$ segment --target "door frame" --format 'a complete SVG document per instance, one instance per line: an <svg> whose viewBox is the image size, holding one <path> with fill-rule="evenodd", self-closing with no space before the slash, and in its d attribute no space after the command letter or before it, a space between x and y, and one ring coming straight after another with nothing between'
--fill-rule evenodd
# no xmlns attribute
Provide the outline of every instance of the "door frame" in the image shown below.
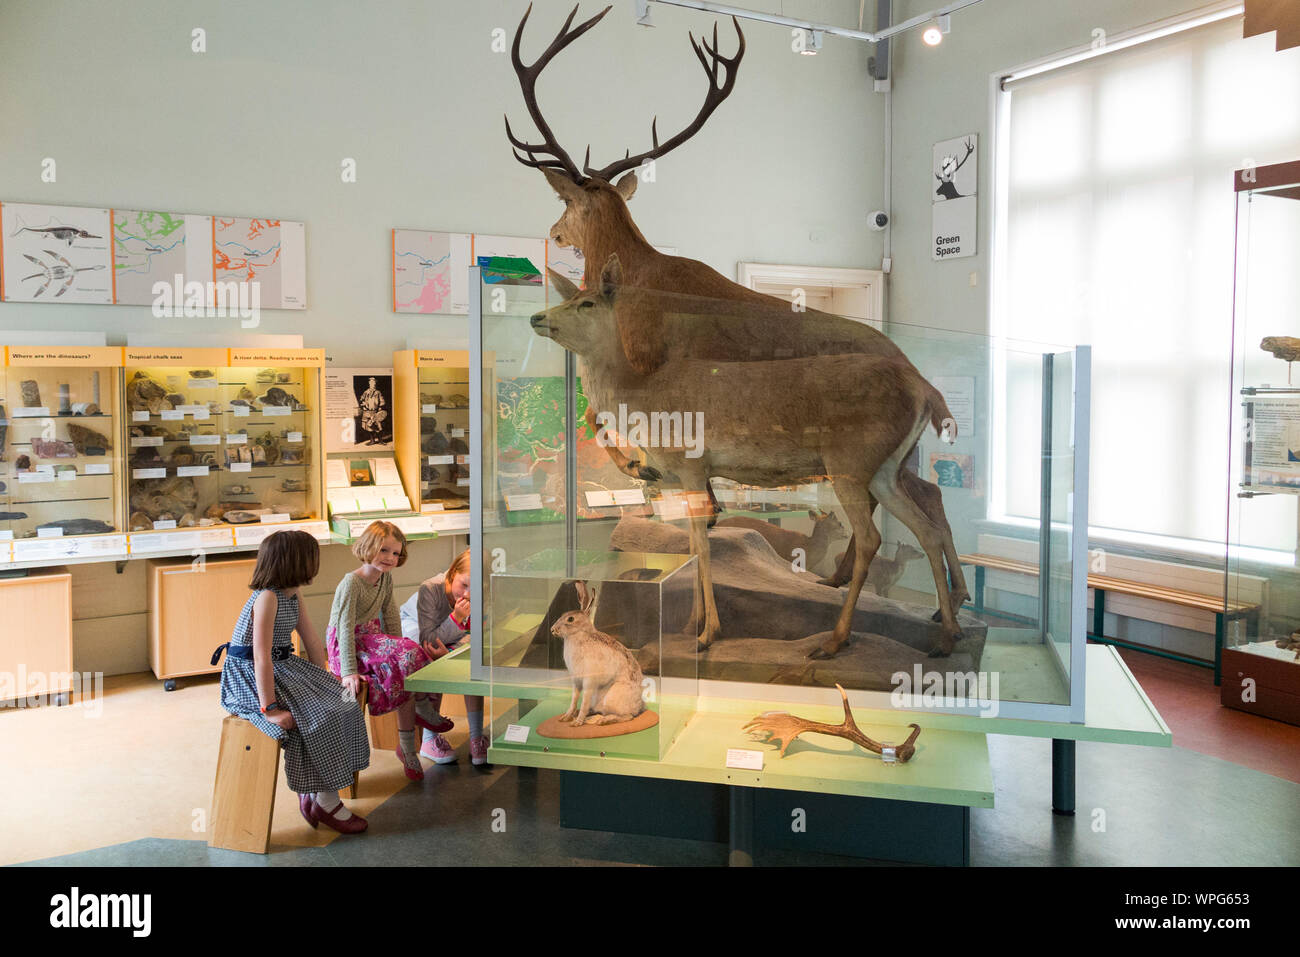
<svg viewBox="0 0 1300 957"><path fill-rule="evenodd" d="M884 323L884 297L885 275L882 271L852 268L807 266L745 262L737 262L737 282L747 288L755 289L757 283L763 282L820 287L845 288L866 288L870 296L872 315L864 321L879 325Z"/></svg>

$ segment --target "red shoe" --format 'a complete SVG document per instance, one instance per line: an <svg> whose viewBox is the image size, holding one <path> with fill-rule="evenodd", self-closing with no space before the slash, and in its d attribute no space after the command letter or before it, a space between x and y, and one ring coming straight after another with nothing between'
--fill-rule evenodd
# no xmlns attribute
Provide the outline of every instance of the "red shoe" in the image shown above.
<svg viewBox="0 0 1300 957"><path fill-rule="evenodd" d="M302 815L309 825L314 829L318 828L318 821L313 817L312 810L315 801L313 792L299 794L299 804Z"/></svg>
<svg viewBox="0 0 1300 957"><path fill-rule="evenodd" d="M342 808L342 804L332 812L326 812L313 798L312 807L312 814L316 821L342 834L354 834L364 832L367 828L369 823L365 819L355 814L346 819L340 819L334 816L336 811Z"/></svg>
<svg viewBox="0 0 1300 957"><path fill-rule="evenodd" d="M439 721L435 723L430 723L416 713L414 717L414 723L419 727L429 731L433 734L445 734L455 727L454 722L450 719L442 715L437 715Z"/></svg>
<svg viewBox="0 0 1300 957"><path fill-rule="evenodd" d="M396 756L403 762L404 770L407 777L413 781L418 781L423 780L424 776L423 768L419 760L418 752L412 755L408 758L404 753L399 742L399 744L395 750Z"/></svg>

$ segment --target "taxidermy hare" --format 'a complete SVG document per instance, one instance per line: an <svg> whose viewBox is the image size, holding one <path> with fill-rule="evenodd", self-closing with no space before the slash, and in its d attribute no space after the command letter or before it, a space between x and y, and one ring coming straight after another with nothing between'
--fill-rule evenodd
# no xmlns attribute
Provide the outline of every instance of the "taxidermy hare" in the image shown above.
<svg viewBox="0 0 1300 957"><path fill-rule="evenodd" d="M596 593L586 582L576 582L581 609L564 613L551 628L552 633L563 640L563 657L571 678L572 694L569 710L558 719L580 727L583 723L612 724L631 720L645 710L642 695L642 670L631 652L613 637L597 630L593 624Z"/></svg>

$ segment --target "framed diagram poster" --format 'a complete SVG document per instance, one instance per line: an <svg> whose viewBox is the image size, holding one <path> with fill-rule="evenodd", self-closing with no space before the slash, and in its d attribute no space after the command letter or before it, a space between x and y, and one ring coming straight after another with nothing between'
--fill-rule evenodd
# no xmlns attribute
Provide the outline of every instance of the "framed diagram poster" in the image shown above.
<svg viewBox="0 0 1300 957"><path fill-rule="evenodd" d="M373 452L394 450L393 425L393 368L329 368L325 373L325 448L328 453L358 451Z"/></svg>
<svg viewBox="0 0 1300 957"><path fill-rule="evenodd" d="M1245 418L1244 432L1245 440L1243 485L1248 488L1258 488L1300 491L1300 396L1254 395L1243 402Z"/></svg>

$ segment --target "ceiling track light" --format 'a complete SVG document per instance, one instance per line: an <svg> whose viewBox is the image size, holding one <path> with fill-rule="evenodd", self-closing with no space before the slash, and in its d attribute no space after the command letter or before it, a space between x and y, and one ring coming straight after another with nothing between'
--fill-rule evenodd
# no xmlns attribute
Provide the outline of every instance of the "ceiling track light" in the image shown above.
<svg viewBox="0 0 1300 957"><path fill-rule="evenodd" d="M813 53L820 48L821 34L878 43L916 27L922 27L927 33L932 26L936 28L937 44L949 30L950 13L983 1L981 0L954 0L935 10L921 14L876 32L863 31L812 22L733 6L711 0L634 0L637 22L649 25L649 3L660 3L697 10L708 13L777 24L802 30L812 35L812 41L802 52Z"/></svg>
<svg viewBox="0 0 1300 957"><path fill-rule="evenodd" d="M936 17L925 26L922 33L922 41L929 46L937 46L942 42L943 36L950 32L950 16L945 14Z"/></svg>
<svg viewBox="0 0 1300 957"><path fill-rule="evenodd" d="M805 55L815 55L819 53L822 47L823 30L805 30L805 42L803 48L799 50L800 54Z"/></svg>

